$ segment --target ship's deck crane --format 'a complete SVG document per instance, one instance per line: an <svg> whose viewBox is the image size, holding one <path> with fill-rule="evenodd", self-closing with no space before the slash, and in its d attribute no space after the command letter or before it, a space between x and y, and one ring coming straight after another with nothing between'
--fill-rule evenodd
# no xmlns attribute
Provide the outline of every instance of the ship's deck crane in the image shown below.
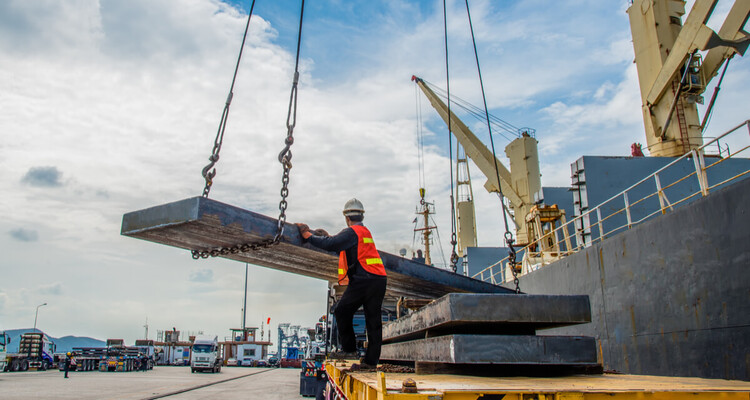
<svg viewBox="0 0 750 400"><path fill-rule="evenodd" d="M516 229L517 245L522 246L531 245L524 254L522 265L528 269L531 265L551 262L565 255L565 249L561 249L557 240L543 240L551 236L558 224L565 224L565 212L554 205L544 205L536 139L529 134L527 130L521 130L518 137L510 142L504 150L510 161L510 171L506 168L478 138L451 110L450 113L451 131L465 150L465 156L471 159L488 179L484 186L488 192L498 192L497 176L499 175L502 192L508 199ZM458 241L462 243L476 243L476 231L473 227L474 219L474 210L472 201L466 202L463 207L459 200L457 218L459 222ZM448 123L448 107L434 91L420 78L412 77L445 122ZM566 247L571 249L570 238L566 235ZM472 228L461 229L462 221ZM498 169L496 174L495 163Z"/></svg>
<svg viewBox="0 0 750 400"><path fill-rule="evenodd" d="M516 229L516 244L520 246L528 244L530 239L526 225L525 217L540 197L541 183L537 149L537 141L529 135L522 135L511 142L506 148L506 155L510 158L511 170L507 169L478 138L451 110L450 117L451 130L459 142L464 148L466 154L477 166L488 179L484 186L490 192L498 192L498 188L502 187L502 192L509 200L509 207L512 211ZM424 93L443 120L448 123L448 107L432 89L420 78L413 75L412 79ZM495 161L498 167L500 182L497 181L495 170Z"/></svg>
<svg viewBox="0 0 750 400"><path fill-rule="evenodd" d="M737 53L742 56L750 43L750 34L742 30L750 14L750 0L736 0L728 14L718 34L705 25L719 0L696 0L683 26L681 18L685 13L685 0L635 0L628 9L642 100L642 110L648 148L652 156L676 157L702 145L702 135L707 118L700 122L696 104L704 102L701 96L711 78L717 75L719 68ZM709 115L713 104L709 104L706 115ZM704 59L699 53L708 49Z"/></svg>

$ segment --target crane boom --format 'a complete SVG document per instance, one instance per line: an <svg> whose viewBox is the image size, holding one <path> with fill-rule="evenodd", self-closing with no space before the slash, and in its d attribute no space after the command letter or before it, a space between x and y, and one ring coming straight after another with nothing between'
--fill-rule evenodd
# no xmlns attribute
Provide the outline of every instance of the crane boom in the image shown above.
<svg viewBox="0 0 750 400"><path fill-rule="evenodd" d="M709 81L715 76L725 59L732 57L735 53L744 54L750 40L750 36L742 30L750 12L750 0L736 0L718 34L706 25L717 4L717 0L696 0L684 23L681 18L685 13L685 0L634 0L628 10L642 99L642 110L648 148L652 156L676 157L702 145L702 127L695 102L702 102L701 95ZM708 50L704 62L698 51Z"/></svg>
<svg viewBox="0 0 750 400"><path fill-rule="evenodd" d="M464 148L466 154L488 179L484 186L488 192L498 192L498 188L502 189L502 194L508 198L513 212L513 218L516 229L516 244L523 245L529 243L529 238L525 216L529 213L535 202L535 198L541 190L541 184L536 143L535 139L524 134L510 143L506 148L506 153L511 161L511 171L507 169L478 138L454 113L450 110L450 123L451 131ZM447 105L419 78L413 75L413 79L424 93L443 120L448 124L449 111Z"/></svg>
<svg viewBox="0 0 750 400"><path fill-rule="evenodd" d="M718 33L718 37L739 40L748 37L748 33L742 30L750 15L750 0L737 0L728 14ZM737 50L730 47L722 46L710 49L704 59L702 68L706 77L709 79L717 75L718 71L725 59L731 58Z"/></svg>

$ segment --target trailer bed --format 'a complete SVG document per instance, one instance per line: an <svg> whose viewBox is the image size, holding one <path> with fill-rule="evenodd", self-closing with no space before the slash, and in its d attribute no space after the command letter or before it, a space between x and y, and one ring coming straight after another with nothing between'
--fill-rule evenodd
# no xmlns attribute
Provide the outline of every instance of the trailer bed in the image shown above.
<svg viewBox="0 0 750 400"><path fill-rule="evenodd" d="M487 377L459 375L369 372L345 372L350 365L346 362L329 362L326 366L329 381L335 386L334 390L351 400L400 399L446 400L491 399L516 400L613 399L741 399L746 400L750 398L750 382L714 379L614 374L578 375L555 377ZM416 382L417 393L402 393L403 382L410 378Z"/></svg>

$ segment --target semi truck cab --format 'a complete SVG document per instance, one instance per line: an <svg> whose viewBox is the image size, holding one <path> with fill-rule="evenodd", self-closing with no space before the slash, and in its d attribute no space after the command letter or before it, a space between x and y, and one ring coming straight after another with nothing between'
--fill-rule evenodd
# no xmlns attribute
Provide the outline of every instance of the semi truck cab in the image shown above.
<svg viewBox="0 0 750 400"><path fill-rule="evenodd" d="M4 372L7 366L7 362L6 357L7 357L6 350L6 345L10 342L10 338L4 331L0 333L0 372Z"/></svg>
<svg viewBox="0 0 750 400"><path fill-rule="evenodd" d="M190 359L191 372L193 373L197 371L209 371L215 373L220 372L222 363L222 359L219 355L218 337L202 336L197 336L193 343Z"/></svg>

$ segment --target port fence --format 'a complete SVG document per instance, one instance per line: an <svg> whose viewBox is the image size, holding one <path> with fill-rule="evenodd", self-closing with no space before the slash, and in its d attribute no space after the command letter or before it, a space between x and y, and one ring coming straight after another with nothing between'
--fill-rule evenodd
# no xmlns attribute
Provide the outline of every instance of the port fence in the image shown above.
<svg viewBox="0 0 750 400"><path fill-rule="evenodd" d="M534 271L562 258L575 253L605 239L655 217L672 211L678 207L705 196L723 186L747 177L750 172L750 160L727 167L731 160L750 155L750 119L676 159L610 198L555 228L547 231L541 237L516 251L524 256L518 276ZM508 256L471 276L475 278L495 285L514 280Z"/></svg>

